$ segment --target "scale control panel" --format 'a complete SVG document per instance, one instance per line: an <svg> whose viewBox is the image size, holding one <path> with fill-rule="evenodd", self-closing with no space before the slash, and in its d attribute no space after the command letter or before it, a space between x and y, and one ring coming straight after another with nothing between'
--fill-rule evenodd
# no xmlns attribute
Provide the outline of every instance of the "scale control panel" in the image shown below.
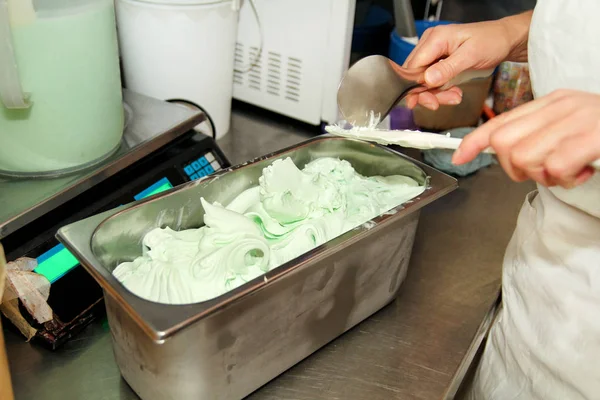
<svg viewBox="0 0 600 400"><path fill-rule="evenodd" d="M183 168L190 180L196 180L209 175L221 169L221 165L212 153L209 152L201 157L193 161L187 165Z"/></svg>

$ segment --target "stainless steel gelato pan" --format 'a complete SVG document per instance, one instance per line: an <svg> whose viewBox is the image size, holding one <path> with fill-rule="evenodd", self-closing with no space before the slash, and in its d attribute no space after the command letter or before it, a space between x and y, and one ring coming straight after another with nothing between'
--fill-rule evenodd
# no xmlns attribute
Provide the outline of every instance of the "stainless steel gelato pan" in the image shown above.
<svg viewBox="0 0 600 400"><path fill-rule="evenodd" d="M252 392L394 300L406 275L421 208L455 189L456 180L388 148L345 138L321 136L298 145L229 169L201 181L192 182L135 203L88 218L60 229L57 236L103 288L116 361L125 380L143 400L188 399L240 399ZM142 254L141 240L154 227L170 227L175 230L197 228L203 225L203 211L199 198L226 204L245 189L256 185L263 169L277 159L289 157L300 167L319 157L336 157L349 161L361 175L406 175L429 187L420 196L215 299L190 305L167 305L147 301L128 291L111 273L120 262L132 260Z"/></svg>

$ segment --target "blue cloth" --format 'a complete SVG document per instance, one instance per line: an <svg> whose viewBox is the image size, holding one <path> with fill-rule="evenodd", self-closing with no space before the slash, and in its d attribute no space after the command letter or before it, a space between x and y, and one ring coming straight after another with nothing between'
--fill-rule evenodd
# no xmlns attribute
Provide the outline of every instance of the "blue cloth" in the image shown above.
<svg viewBox="0 0 600 400"><path fill-rule="evenodd" d="M472 162L459 166L452 164L451 160L454 150L439 149L423 150L424 162L439 170L452 175L463 177L472 174L481 169L489 166L495 163L494 157L490 154L485 154L483 153L477 156ZM469 127L467 128L457 128L444 133L444 134L449 133L451 137L463 138L476 128Z"/></svg>

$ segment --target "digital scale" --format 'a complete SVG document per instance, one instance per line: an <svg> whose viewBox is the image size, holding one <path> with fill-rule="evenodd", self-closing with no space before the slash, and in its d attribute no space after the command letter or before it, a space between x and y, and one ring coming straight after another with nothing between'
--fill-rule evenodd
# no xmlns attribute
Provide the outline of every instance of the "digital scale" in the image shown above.
<svg viewBox="0 0 600 400"><path fill-rule="evenodd" d="M0 241L3 245L9 262L21 257L37 258L38 265L35 272L43 275L52 283L48 303L54 313L54 320L41 324L37 323L21 305L21 313L37 331L35 339L51 349L56 349L104 312L103 295L101 288L72 255L54 236L60 227L102 212L158 193L184 183L205 177L231 165L213 139L192 129L207 119L206 114L187 106L157 100L125 90L124 99L130 117L125 130L121 148L101 165L80 173L54 179L24 180L0 179Z"/></svg>

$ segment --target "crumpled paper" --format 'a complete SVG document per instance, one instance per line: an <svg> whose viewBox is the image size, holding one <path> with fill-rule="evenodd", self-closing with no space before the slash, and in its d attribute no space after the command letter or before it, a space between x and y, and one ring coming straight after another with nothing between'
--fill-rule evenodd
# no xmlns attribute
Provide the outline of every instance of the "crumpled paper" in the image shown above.
<svg viewBox="0 0 600 400"><path fill-rule="evenodd" d="M1 244L0 245L0 299L2 299L4 291L5 286L6 274L6 261L3 248Z"/></svg>
<svg viewBox="0 0 600 400"><path fill-rule="evenodd" d="M0 319L0 399L5 400L14 400L14 394L12 387L7 356L6 352L1 321ZM0 243L0 299L2 298L5 286L6 268L6 262L2 245Z"/></svg>
<svg viewBox="0 0 600 400"><path fill-rule="evenodd" d="M423 158L424 162L441 171L460 177L464 177L474 173L481 169L496 163L493 155L485 153L481 153L472 161L466 164L458 166L451 163L451 161L454 150L440 149L423 150ZM453 129L445 133L449 133L451 137L463 138L468 134L472 132L475 128L468 127L466 128L459 128Z"/></svg>
<svg viewBox="0 0 600 400"><path fill-rule="evenodd" d="M24 335L28 341L37 333L36 329L32 327L22 315L19 306L19 299L30 315L39 323L47 322L53 319L53 312L47 302L50 291L50 283L47 278L32 271L37 267L37 260L24 257L5 264L5 277L0 279L1 283L4 287L5 291L0 299L0 310L19 330ZM4 258L0 262L5 262Z"/></svg>

